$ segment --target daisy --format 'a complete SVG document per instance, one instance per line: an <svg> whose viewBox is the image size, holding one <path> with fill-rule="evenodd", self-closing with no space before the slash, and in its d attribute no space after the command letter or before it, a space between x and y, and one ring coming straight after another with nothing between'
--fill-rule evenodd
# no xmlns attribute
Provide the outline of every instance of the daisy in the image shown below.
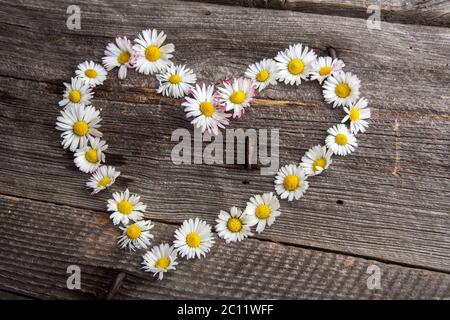
<svg viewBox="0 0 450 320"><path fill-rule="evenodd" d="M256 63L249 66L245 73L246 77L253 80L256 88L261 91L269 85L276 85L278 76L278 68L276 62L272 59L264 59L261 61Z"/></svg>
<svg viewBox="0 0 450 320"><path fill-rule="evenodd" d="M179 263L176 262L177 256L177 250L175 250L173 246L164 243L157 246L153 246L151 251L147 251L147 253L143 256L143 260L142 264L144 265L143 269L147 272L153 272L154 276L158 275L158 279L162 280L165 272L172 270L176 270L175 266Z"/></svg>
<svg viewBox="0 0 450 320"><path fill-rule="evenodd" d="M61 111L61 116L58 116L56 124L56 129L62 132L61 136L63 139L61 143L64 149L68 148L73 152L78 148L84 146L90 138L102 137L102 133L98 129L101 125L99 124L101 120L99 111L92 106L87 106L82 105L78 106L71 106Z"/></svg>
<svg viewBox="0 0 450 320"><path fill-rule="evenodd" d="M81 105L86 105L90 104L90 101L93 97L93 93L91 88L88 83L78 77L74 77L76 78L71 78L71 83L64 83L65 89L63 96L63 100L59 101L59 106L64 107L71 107L73 106L78 107Z"/></svg>
<svg viewBox="0 0 450 320"><path fill-rule="evenodd" d="M266 224L268 226L272 225L275 220L281 213L279 210L280 206L279 201L275 195L272 192L261 195L256 195L250 198L250 200L247 204L245 211L250 217L249 226L257 225L256 232L261 233L265 228Z"/></svg>
<svg viewBox="0 0 450 320"><path fill-rule="evenodd" d="M240 78L236 78L231 81L223 81L223 87L218 87L218 99L220 104L224 106L226 111L234 110L233 117L241 117L245 111L244 108L249 107L255 93L255 85L252 79L244 78Z"/></svg>
<svg viewBox="0 0 450 320"><path fill-rule="evenodd" d="M76 150L75 154L74 163L78 167L80 171L87 173L91 173L97 170L101 164L101 163L105 162L105 156L104 151L109 147L104 140L100 140L100 138L91 138L87 144Z"/></svg>
<svg viewBox="0 0 450 320"><path fill-rule="evenodd" d="M347 155L353 152L357 146L357 142L355 137L344 124L339 124L327 129L329 134L326 138L325 142L328 149L332 151L335 154L343 156Z"/></svg>
<svg viewBox="0 0 450 320"><path fill-rule="evenodd" d="M279 170L276 176L275 181L275 189L278 195L283 199L288 199L288 201L296 200L300 199L308 188L308 181L306 181L307 177L304 172L301 166L291 164L283 167Z"/></svg>
<svg viewBox="0 0 450 320"><path fill-rule="evenodd" d="M131 42L125 37L117 37L115 40L116 43L109 43L106 48L102 61L108 72L116 67L119 67L118 78L122 80L126 78L128 68L133 68L135 55Z"/></svg>
<svg viewBox="0 0 450 320"><path fill-rule="evenodd" d="M320 57L313 61L312 65L311 80L318 80L320 84L327 78L337 72L342 70L345 65L343 61L339 59L333 59L328 56L326 57Z"/></svg>
<svg viewBox="0 0 450 320"><path fill-rule="evenodd" d="M180 98L186 95L192 87L192 85L197 81L196 76L190 68L188 68L184 65L170 65L164 72L156 76L160 83L157 93L161 93L165 96L170 96L176 98Z"/></svg>
<svg viewBox="0 0 450 320"><path fill-rule="evenodd" d="M109 187L114 184L115 180L121 173L114 168L115 167L103 165L96 170L90 178L88 182L86 183L87 187L93 189L92 194L95 194Z"/></svg>
<svg viewBox="0 0 450 320"><path fill-rule="evenodd" d="M366 120L371 117L370 108L367 108L368 102L366 98L361 98L357 103L349 108L345 107L344 106L344 110L347 114L342 121L343 124L348 120L350 120L350 129L353 134L360 132L364 133L366 130L369 124Z"/></svg>
<svg viewBox="0 0 450 320"><path fill-rule="evenodd" d="M175 231L175 238L174 245L182 257L186 257L187 259L191 259L196 257L200 258L210 251L210 249L214 243L213 235L211 231L211 227L204 221L203 221L198 218L185 220L180 228Z"/></svg>
<svg viewBox="0 0 450 320"><path fill-rule="evenodd" d="M325 170L330 166L332 162L331 157L333 153L332 151L328 149L324 146L317 145L309 149L302 158L301 161L302 161L300 165L303 169L306 175L311 176L320 174L324 170Z"/></svg>
<svg viewBox="0 0 450 320"><path fill-rule="evenodd" d="M218 128L223 128L230 123L227 118L231 116L230 114L224 113L220 107L216 105L214 97L214 85L207 86L204 84L201 86L197 84L194 89L191 90L192 97L186 97L184 102L181 104L186 108L184 109L187 118L194 118L191 122L196 128L200 129L202 133L206 131L214 133L214 135L218 135Z"/></svg>
<svg viewBox="0 0 450 320"><path fill-rule="evenodd" d="M124 225L128 224L130 219L135 222L140 220L143 218L146 207L140 200L140 196L135 194L130 195L129 189L126 189L125 192L117 192L113 193L113 199L108 199L107 204L107 210L113 212L110 217L113 221L114 226L120 223Z"/></svg>
<svg viewBox="0 0 450 320"><path fill-rule="evenodd" d="M170 59L174 56L170 53L174 52L175 48L173 44L169 44L163 45L166 38L166 36L163 31L158 34L156 29L143 30L134 41L136 43L133 47L136 53L136 67L137 71L146 75L162 71L171 63Z"/></svg>
<svg viewBox="0 0 450 320"><path fill-rule="evenodd" d="M134 223L125 227L119 227L123 232L121 236L118 239L118 244L121 249L128 247L129 251L134 251L137 249L146 249L150 244L150 240L154 236L148 231L154 227L150 220L142 220Z"/></svg>
<svg viewBox="0 0 450 320"><path fill-rule="evenodd" d="M323 95L327 103L333 103L333 107L340 106L350 106L359 98L360 81L357 76L349 72L338 71L340 72L337 72L326 80L323 86Z"/></svg>
<svg viewBox="0 0 450 320"><path fill-rule="evenodd" d="M95 63L92 61L86 61L78 65L76 72L76 76L88 83L91 87L95 87L97 85L102 85L106 77L107 73L105 69L99 64Z"/></svg>
<svg viewBox="0 0 450 320"><path fill-rule="evenodd" d="M217 223L216 227L219 237L223 238L227 243L232 242L241 241L245 238L252 235L249 224L250 217L247 213L243 213L242 210L236 207L232 207L230 213L221 210L217 220L216 218Z"/></svg>
<svg viewBox="0 0 450 320"><path fill-rule="evenodd" d="M299 85L302 79L306 81L312 70L312 63L316 60L316 55L313 50L311 50L306 46L301 45L303 44L293 44L295 45L290 45L288 49L279 52L275 58L276 59L279 72L279 81L292 85Z"/></svg>

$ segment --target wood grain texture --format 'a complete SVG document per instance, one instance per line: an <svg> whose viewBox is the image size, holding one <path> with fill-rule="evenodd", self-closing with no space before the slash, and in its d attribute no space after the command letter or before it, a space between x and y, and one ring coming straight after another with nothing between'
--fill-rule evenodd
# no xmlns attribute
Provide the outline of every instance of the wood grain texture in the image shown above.
<svg viewBox="0 0 450 320"><path fill-rule="evenodd" d="M446 274L392 265L354 257L305 249L252 239L236 244L227 245L219 239L207 259L197 260L180 260L176 271L166 275L164 280L160 281L138 270L141 260L140 255L124 253L117 248L115 241L118 231L110 224L106 213L4 196L0 196L0 218L5 222L0 225L0 290L12 290L37 298L52 299L93 298L100 299L104 298L111 283L120 271L126 271L126 276L116 295L115 299L209 299L213 298L234 299L296 299L303 298L316 299L321 298L339 299L360 298L383 299L387 298L400 299L440 299L450 297L450 275ZM67 267L74 264L81 267L81 290L70 290L66 289ZM371 290L367 288L367 267L374 264L381 269L381 290ZM154 228L155 242L171 241L175 226L157 222Z"/></svg>
<svg viewBox="0 0 450 320"><path fill-rule="evenodd" d="M445 272L450 271L449 190L449 95L443 90L450 85L450 73L448 68L450 36L447 29L441 28L383 23L381 32L369 32L361 19L321 16L285 11L272 11L172 1L156 1L127 6L126 11L120 1L79 2L82 12L82 31L65 30L64 13L69 2L25 1L21 4L2 3L0 40L3 62L0 66L0 194L58 204L69 212L104 211L108 192L91 198L84 186L87 176L75 170L70 154L59 147L59 134L54 128L63 82L70 78L77 63L91 58L99 61L106 44L119 34L133 38L140 30L151 27L165 30L176 47L176 63L189 63L202 81L213 82L243 73L248 64L274 54L291 43L300 41L323 53L328 46L335 47L349 69L359 75L363 82L363 93L371 102L373 118L369 132L360 138L358 151L352 156L335 159L332 169L322 176L314 178L305 198L295 203L282 202L283 214L275 225L253 240L240 254L274 254L273 241L289 255L292 245L334 252L387 262ZM185 218L199 216L213 223L219 210L236 205L242 207L252 194L272 191L273 176L259 176L259 170L248 171L239 165L174 165L170 160L172 130L179 128L192 129L184 117L179 101L155 95L155 79L131 73L125 82L119 82L114 72L105 85L95 90L94 105L102 110L103 124L102 130L110 146L106 161L123 172L113 190L130 187L131 191L140 193L149 209L147 217L165 224L178 224ZM323 103L319 86L306 82L298 89L282 85L266 90L243 119L233 122L231 128L280 128L280 156L282 164L298 161L310 146L323 142L327 128L344 117L341 110L332 110ZM14 276L5 289L34 292L34 297L101 297L108 289L114 276L130 258L117 252L117 257L106 256L97 271L95 261L85 261L89 282L84 293L67 292L61 287L28 288ZM283 291L274 291L273 295L289 297L327 296L327 290L320 286L322 276L311 274L310 278L319 278L312 284L299 278L291 286L312 286L307 295L299 289L291 295ZM125 282L123 297L158 297L156 289L141 288L138 284L147 280L136 277ZM407 296L401 288L407 276L402 276L394 292L372 293L378 297ZM68 240L77 235L81 227L69 213L64 224L74 225ZM109 234L95 250L115 250ZM73 249L64 249L62 245L53 254L61 250L69 260L81 259ZM37 254L42 254L53 239L44 233L41 238L44 244ZM218 286L214 291L203 290L202 297L222 297ZM33 211L45 221L50 219L41 205ZM105 267L118 259L123 262L112 271ZM28 245L21 241L13 251L17 254ZM60 267L49 265L49 272L65 273ZM334 264L323 266L325 273L334 271ZM11 254L2 259L5 263L15 263ZM226 268L228 261L210 263ZM346 292L343 297L357 297L357 293ZM131 273L137 272L134 266L124 269ZM260 292L255 288L252 297L259 297ZM192 270L185 269L184 276L192 275ZM103 246L103 242L111 242L111 248ZM34 203L25 201L23 208Z"/></svg>
<svg viewBox="0 0 450 320"><path fill-rule="evenodd" d="M373 0L193 0L196 1L227 5L235 5L249 7L290 10L318 14L360 18L367 19L374 13L373 8L377 5L380 10L380 16L382 21L409 24L417 24L450 27L450 1L446 0L415 0L411 1L399 0L385 0L381 1Z"/></svg>

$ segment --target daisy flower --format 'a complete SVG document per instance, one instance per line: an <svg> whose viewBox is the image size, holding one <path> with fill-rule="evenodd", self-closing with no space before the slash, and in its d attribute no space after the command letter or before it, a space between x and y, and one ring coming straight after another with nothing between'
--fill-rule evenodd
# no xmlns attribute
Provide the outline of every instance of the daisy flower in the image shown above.
<svg viewBox="0 0 450 320"><path fill-rule="evenodd" d="M281 213L279 210L280 206L279 201L275 195L272 192L261 195L256 195L250 198L249 202L247 202L247 206L245 210L246 214L250 216L249 226L257 225L256 232L261 233L265 228L266 224L268 226L272 225L275 220Z"/></svg>
<svg viewBox="0 0 450 320"><path fill-rule="evenodd" d="M110 217L113 221L114 226L120 223L124 225L128 224L130 219L135 222L140 220L143 218L146 207L140 200L140 196L134 194L130 195L129 189L126 189L125 192L117 192L113 193L113 199L108 199L107 204L107 210L113 212Z"/></svg>
<svg viewBox="0 0 450 320"><path fill-rule="evenodd" d="M134 58L135 54L130 41L125 37L118 37L115 39L115 43L109 43L106 48L102 61L108 72L116 67L119 67L118 78L122 80L126 78L128 68L134 68Z"/></svg>
<svg viewBox="0 0 450 320"><path fill-rule="evenodd" d="M355 137L344 124L339 124L327 129L329 134L326 138L325 142L328 149L332 151L334 154L344 156L349 154L353 152L357 146L357 142Z"/></svg>
<svg viewBox="0 0 450 320"><path fill-rule="evenodd" d="M223 128L230 123L227 118L232 115L223 112L222 108L216 105L214 97L214 85L207 86L204 84L201 86L197 84L194 89L191 90L192 97L186 97L184 102L181 105L185 107L186 117L189 118L193 117L192 124L203 132L207 131L216 135L218 134L218 128Z"/></svg>
<svg viewBox="0 0 450 320"><path fill-rule="evenodd" d="M149 272L153 272L154 276L158 275L158 279L162 280L165 272L172 270L176 270L175 266L179 263L176 262L177 256L177 250L175 250L173 246L164 243L157 246L153 246L151 250L146 253L143 257L143 263L142 261L144 271Z"/></svg>
<svg viewBox="0 0 450 320"><path fill-rule="evenodd" d="M350 106L359 98L360 81L357 76L349 72L339 71L333 75L328 78L325 82L323 86L323 95L327 103L333 104L333 107L340 106Z"/></svg>
<svg viewBox="0 0 450 320"><path fill-rule="evenodd" d="M109 187L114 184L115 180L121 173L114 168L115 167L103 165L96 170L92 175L89 180L86 184L87 187L93 189L92 194L95 194Z"/></svg>
<svg viewBox="0 0 450 320"><path fill-rule="evenodd" d="M241 241L245 238L252 235L249 224L250 217L247 213L243 213L242 210L236 207L232 207L229 213L225 211L221 210L217 220L216 219L217 224L215 228L218 233L219 237L223 238L227 243L232 242Z"/></svg>
<svg viewBox="0 0 450 320"><path fill-rule="evenodd" d="M325 170L330 166L332 162L331 157L333 153L332 151L328 149L324 146L317 145L309 149L302 158L301 161L302 161L300 165L303 169L306 175L311 176L320 174L324 170Z"/></svg>
<svg viewBox="0 0 450 320"><path fill-rule="evenodd" d="M87 144L76 150L75 154L74 163L78 167L80 171L87 173L91 173L97 170L101 164L101 163L105 162L105 156L104 151L109 147L104 140L100 140L100 138L91 138Z"/></svg>
<svg viewBox="0 0 450 320"><path fill-rule="evenodd" d="M192 85L197 81L196 76L190 68L188 68L184 65L170 65L164 72L156 76L160 83L157 93L161 93L165 96L170 96L176 98L180 98L186 95L192 87Z"/></svg>
<svg viewBox="0 0 450 320"><path fill-rule="evenodd" d="M154 227L150 220L141 220L129 225L125 227L120 227L123 233L118 239L118 246L122 249L127 247L129 251L134 251L137 249L146 249L150 245L150 241L154 236L148 231Z"/></svg>
<svg viewBox="0 0 450 320"><path fill-rule="evenodd" d="M223 87L218 87L218 99L220 104L224 106L226 111L234 110L233 117L241 117L245 111L244 108L249 107L255 93L255 85L252 79L244 78L240 78L236 78L231 81L223 81Z"/></svg>
<svg viewBox="0 0 450 320"><path fill-rule="evenodd" d="M294 85L299 85L303 79L306 81L312 70L312 63L316 60L316 55L313 50L311 50L306 46L301 45L303 44L293 44L295 45L290 45L288 49L279 52L275 58L276 59L279 72L279 76L278 80L287 84Z"/></svg>
<svg viewBox="0 0 450 320"><path fill-rule="evenodd" d="M64 149L68 148L73 152L78 148L84 146L90 138L102 137L102 133L98 129L101 125L99 124L101 120L99 111L92 106L87 106L82 105L78 106L71 106L61 111L61 116L58 116L56 124L56 129L62 132L61 136L63 139L61 143Z"/></svg>
<svg viewBox="0 0 450 320"><path fill-rule="evenodd" d="M88 83L78 77L74 77L76 78L71 78L71 83L64 83L65 89L63 96L63 100L59 101L59 106L64 107L71 107L73 106L78 107L81 105L86 105L90 104L90 101L93 97L93 93L91 88Z"/></svg>
<svg viewBox="0 0 450 320"><path fill-rule="evenodd" d="M301 166L292 164L283 167L279 170L275 178L275 189L277 193L281 199L288 199L288 201L296 200L300 199L308 188L308 181L306 181L307 177L304 172Z"/></svg>
<svg viewBox="0 0 450 320"><path fill-rule="evenodd" d="M246 77L253 80L256 88L261 91L269 85L276 85L278 76L278 68L276 62L272 59L264 59L261 61L256 63L249 66L245 73Z"/></svg>
<svg viewBox="0 0 450 320"><path fill-rule="evenodd" d="M368 102L366 98L361 98L356 104L348 108L344 106L344 110L347 114L342 121L343 124L350 119L350 129L353 134L360 132L364 133L366 130L369 124L366 120L371 117L370 108L367 108Z"/></svg>
<svg viewBox="0 0 450 320"><path fill-rule="evenodd" d="M182 257L186 257L187 259L191 259L196 257L200 258L210 251L210 249L214 243L213 235L211 231L211 227L204 221L203 221L198 218L185 220L180 228L175 231L175 238L174 245Z"/></svg>
<svg viewBox="0 0 450 320"><path fill-rule="evenodd" d="M88 83L91 87L95 87L97 85L102 85L106 77L107 73L105 69L99 64L95 63L92 61L86 61L81 63L77 66L77 70L75 72L78 77Z"/></svg>
<svg viewBox="0 0 450 320"><path fill-rule="evenodd" d="M170 59L174 56L170 53L174 52L175 48L173 44L169 44L163 45L166 38L166 36L163 31L158 34L156 29L143 30L134 41L136 43L133 47L137 55L135 64L137 71L146 75L162 71L171 63Z"/></svg>
<svg viewBox="0 0 450 320"><path fill-rule="evenodd" d="M320 57L313 61L312 65L311 80L318 80L320 84L327 78L337 72L342 70L345 65L343 61L339 59L333 59L328 56L326 57Z"/></svg>

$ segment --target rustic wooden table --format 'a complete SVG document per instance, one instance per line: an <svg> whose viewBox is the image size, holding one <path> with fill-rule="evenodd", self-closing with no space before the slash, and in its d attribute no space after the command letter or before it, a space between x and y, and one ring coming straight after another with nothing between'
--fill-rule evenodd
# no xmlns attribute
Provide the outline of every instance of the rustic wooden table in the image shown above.
<svg viewBox="0 0 450 320"><path fill-rule="evenodd" d="M81 30L68 30L66 9L73 1L9 1L0 2L0 34L2 62L0 66L0 231L0 297L59 299L88 298L145 299L178 298L450 298L450 192L449 188L450 16L449 1L409 1L407 6L390 3L383 5L381 31L366 28L366 1L307 0L283 1L216 1L227 5L162 0L129 2L115 0L77 1L81 9ZM203 81L214 82L243 73L247 65L265 57L271 57L291 43L301 42L324 54L327 47L334 47L347 66L362 79L364 94L370 101L374 116L368 133L361 136L358 151L345 159L336 157L331 170L313 180L307 194L301 201L282 202L282 215L273 226L261 234L238 244L226 245L220 240L207 259L184 262L161 282L138 270L141 260L140 254L127 254L117 248L115 239L119 232L109 221L105 208L108 192L91 197L85 188L87 176L77 171L72 162L72 155L61 148L58 132L54 129L64 82L70 79L77 64L90 58L100 62L105 45L117 35L125 35L132 39L145 28L164 30L176 47L176 62L189 64ZM193 129L185 119L179 101L157 95L155 78L131 72L126 81L120 82L113 72L104 86L95 89L94 105L102 110L104 135L110 146L106 160L124 172L113 189L129 188L142 196L148 207L147 217L155 222L155 242L171 240L173 231L184 218L198 216L213 224L219 210L236 205L243 208L250 195L273 190L273 178L239 165L175 165L170 161L172 131L177 128ZM231 128L280 128L280 164L298 161L310 146L323 142L327 128L342 119L342 113L324 104L318 84L304 83L298 89L282 85L266 90L243 119L233 122ZM81 266L81 290L66 289L67 267L73 264ZM381 271L381 289L367 289L367 267L377 265ZM292 10L275 10L243 7L242 4ZM119 275L123 279L114 291L109 290Z"/></svg>

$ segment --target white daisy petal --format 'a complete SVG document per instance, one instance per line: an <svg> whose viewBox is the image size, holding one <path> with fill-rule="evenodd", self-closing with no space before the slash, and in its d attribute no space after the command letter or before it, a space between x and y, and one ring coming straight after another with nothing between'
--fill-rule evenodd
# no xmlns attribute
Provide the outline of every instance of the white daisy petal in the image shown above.
<svg viewBox="0 0 450 320"><path fill-rule="evenodd" d="M359 98L360 88L361 83L358 77L349 72L340 71L327 78L323 86L323 95L327 103L333 104L333 107L340 106L350 106Z"/></svg>
<svg viewBox="0 0 450 320"><path fill-rule="evenodd" d="M350 119L350 130L353 134L357 134L359 132L364 133L369 125L368 120L371 116L370 108L367 107L368 103L367 99L361 97L358 102L350 107L344 107L344 110L347 114L342 121L343 124Z"/></svg>
<svg viewBox="0 0 450 320"><path fill-rule="evenodd" d="M327 129L329 134L326 138L325 142L328 149L332 151L334 154L344 156L349 154L353 152L357 146L356 138L349 130L344 124L339 124Z"/></svg>
<svg viewBox="0 0 450 320"><path fill-rule="evenodd" d="M209 252L215 241L209 225L204 221L197 218L193 219L185 220L180 228L175 231L175 238L174 245L182 257L186 257L186 259L199 258L206 255Z"/></svg>
<svg viewBox="0 0 450 320"><path fill-rule="evenodd" d="M67 108L72 106L78 107L82 105L86 105L90 104L90 101L93 97L93 93L89 83L78 77L76 77L71 79L71 83L64 83L65 88L66 88L63 94L63 99L59 102L59 106Z"/></svg>
<svg viewBox="0 0 450 320"><path fill-rule="evenodd" d="M318 175L324 170L328 169L332 162L331 157L333 153L331 150L329 150L324 146L317 145L309 149L302 158L301 161L302 161L300 165L303 169L306 175L311 176Z"/></svg>
<svg viewBox="0 0 450 320"><path fill-rule="evenodd" d="M86 61L78 65L77 69L75 72L78 77L87 83L92 87L94 87L97 85L102 85L106 78L107 72L100 64L95 63L92 61Z"/></svg>
<svg viewBox="0 0 450 320"><path fill-rule="evenodd" d="M252 235L249 224L250 216L238 208L232 207L229 213L225 211L220 211L217 221L216 230L219 236L224 239L227 243L232 242L241 241L247 237Z"/></svg>
<svg viewBox="0 0 450 320"><path fill-rule="evenodd" d="M277 193L281 199L287 199L288 201L297 200L301 198L308 187L307 177L304 172L301 166L292 164L284 166L280 169L275 178L275 189Z"/></svg>
<svg viewBox="0 0 450 320"><path fill-rule="evenodd" d="M153 235L149 232L154 226L150 220L141 220L136 222L125 227L119 227L122 231L122 235L118 239L118 244L121 249L126 248L130 251L134 251L137 249L147 249L150 244L151 239L153 239Z"/></svg>
<svg viewBox="0 0 450 320"><path fill-rule="evenodd" d="M134 68L134 63L136 58L136 54L133 49L130 41L125 37L118 37L115 39L115 43L110 43L108 44L104 53L105 56L102 59L103 64L108 71L109 71L117 67L119 67L118 78L122 80L126 78L128 68Z"/></svg>
<svg viewBox="0 0 450 320"><path fill-rule="evenodd" d="M160 85L157 91L159 93L161 93L166 96L170 96L176 98L180 98L186 95L191 89L193 85L197 81L196 76L190 68L188 68L184 65L171 65L162 73L157 75Z"/></svg>
<svg viewBox="0 0 450 320"><path fill-rule="evenodd" d="M140 200L140 196L134 194L130 196L129 190L127 189L123 192L117 192L113 193L113 199L109 199L107 202L107 210L113 213L109 216L113 221L114 225L121 223L124 225L127 225L130 219L135 222L140 220L143 218L146 207Z"/></svg>
<svg viewBox="0 0 450 320"><path fill-rule="evenodd" d="M166 35L162 32L158 33L156 29L149 29L143 31L139 34L137 39L134 40L135 44L133 48L136 53L136 57L135 66L137 71L146 75L160 72L166 69L171 63L170 59L174 56L172 54L175 49L173 44L162 45L166 39Z"/></svg>
<svg viewBox="0 0 450 320"><path fill-rule="evenodd" d="M177 251L174 247L164 243L158 246L154 246L150 251L143 255L143 269L147 272L153 272L154 276L158 275L158 279L162 281L164 273L172 270L176 270L175 266L179 263L175 260L177 259Z"/></svg>
<svg viewBox="0 0 450 320"><path fill-rule="evenodd" d="M100 138L89 138L88 143L79 149L77 149L74 155L74 162L81 172L92 173L100 167L101 163L105 162L105 156L104 151L109 147L104 140L100 140Z"/></svg>
<svg viewBox="0 0 450 320"><path fill-rule="evenodd" d="M236 78L231 81L224 81L223 86L218 88L218 92L217 97L219 104L224 107L225 111L233 111L233 117L240 117L245 113L245 108L249 107L252 101L255 94L255 84L252 79L242 78Z"/></svg>
<svg viewBox="0 0 450 320"><path fill-rule="evenodd" d="M312 64L311 80L318 80L320 84L327 78L340 71L344 68L345 65L343 61L339 59L333 59L327 56L328 57L320 57L315 60Z"/></svg>
<svg viewBox="0 0 450 320"><path fill-rule="evenodd" d="M114 184L115 180L121 173L111 166L105 166L105 165L98 168L92 175L89 180L86 184L87 187L93 189L92 194L95 194L109 187Z"/></svg>
<svg viewBox="0 0 450 320"><path fill-rule="evenodd" d="M290 45L288 49L279 52L275 58L278 69L278 80L287 84L294 85L299 85L302 80L307 81L312 71L312 64L316 59L316 54L306 46L299 44L293 44L295 45Z"/></svg>
<svg viewBox="0 0 450 320"><path fill-rule="evenodd" d="M63 138L61 143L65 149L68 148L72 151L74 151L78 148L83 147L90 138L102 137L102 133L97 129L101 127L100 123L101 120L99 111L92 106L87 106L81 105L79 106L70 106L61 111L61 116L57 117L56 129L62 131L61 137Z"/></svg>
<svg viewBox="0 0 450 320"><path fill-rule="evenodd" d="M264 59L261 61L256 63L249 66L245 73L246 77L253 80L256 88L261 91L269 85L276 85L278 77L278 67L276 63L273 59Z"/></svg>
<svg viewBox="0 0 450 320"><path fill-rule="evenodd" d="M271 192L261 195L256 195L250 198L249 202L247 202L247 206L244 212L249 216L248 225L252 226L257 225L256 232L261 233L265 229L266 225L270 226L281 213L279 210L280 207L278 198Z"/></svg>

